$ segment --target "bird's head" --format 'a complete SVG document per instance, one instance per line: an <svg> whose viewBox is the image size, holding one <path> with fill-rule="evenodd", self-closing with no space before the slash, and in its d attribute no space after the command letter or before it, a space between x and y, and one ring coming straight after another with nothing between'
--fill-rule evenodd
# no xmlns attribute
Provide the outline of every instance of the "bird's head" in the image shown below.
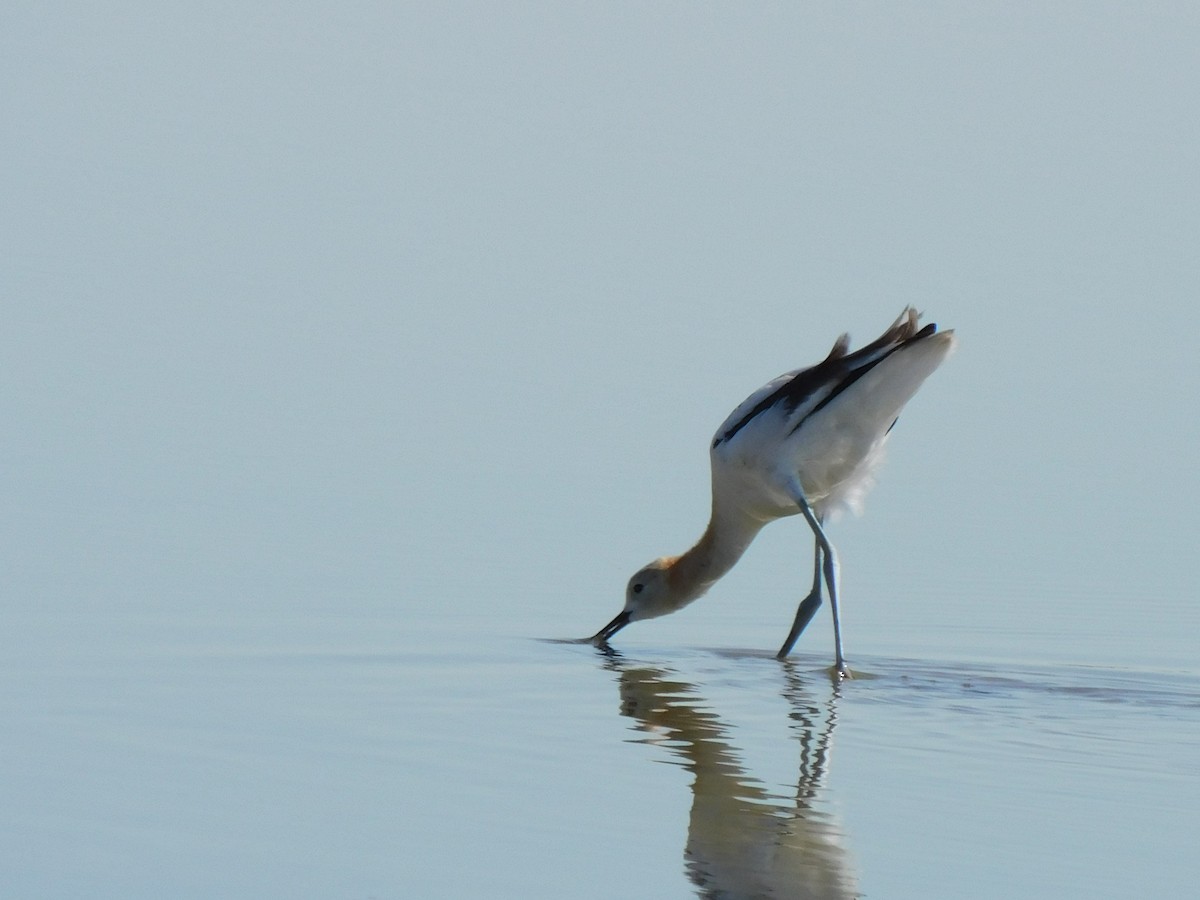
<svg viewBox="0 0 1200 900"><path fill-rule="evenodd" d="M672 567L675 562L674 558L667 557L658 559L645 566L632 576L627 584L624 609L591 639L599 644L605 641L630 622L658 617L677 610L683 603L679 601L671 576Z"/></svg>

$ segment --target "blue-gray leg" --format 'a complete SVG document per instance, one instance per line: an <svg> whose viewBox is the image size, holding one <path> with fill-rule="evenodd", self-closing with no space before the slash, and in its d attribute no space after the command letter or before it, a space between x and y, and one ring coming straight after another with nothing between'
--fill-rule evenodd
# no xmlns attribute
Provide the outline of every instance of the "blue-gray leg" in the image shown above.
<svg viewBox="0 0 1200 900"><path fill-rule="evenodd" d="M796 641L812 619L822 603L821 589L822 583L822 552L820 542L814 540L814 570L812 587L809 594L801 602L797 610L794 621L787 637L777 655L777 659L784 659L792 650Z"/></svg>
<svg viewBox="0 0 1200 900"><path fill-rule="evenodd" d="M823 529L821 523L812 510L801 490L797 486L793 491L793 496L815 536L819 553L822 557L822 569L825 583L829 596L833 621L835 645L835 666L839 675L844 676L849 673L845 665L841 636L837 586L838 578L838 564L836 554Z"/></svg>

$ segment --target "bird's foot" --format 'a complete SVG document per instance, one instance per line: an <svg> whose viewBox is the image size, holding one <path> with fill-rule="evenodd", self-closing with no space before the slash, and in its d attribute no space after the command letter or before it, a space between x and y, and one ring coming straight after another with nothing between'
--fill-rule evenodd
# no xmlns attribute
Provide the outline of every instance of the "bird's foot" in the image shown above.
<svg viewBox="0 0 1200 900"><path fill-rule="evenodd" d="M827 670L834 681L838 682L853 679L854 675L849 667L843 660L836 663Z"/></svg>

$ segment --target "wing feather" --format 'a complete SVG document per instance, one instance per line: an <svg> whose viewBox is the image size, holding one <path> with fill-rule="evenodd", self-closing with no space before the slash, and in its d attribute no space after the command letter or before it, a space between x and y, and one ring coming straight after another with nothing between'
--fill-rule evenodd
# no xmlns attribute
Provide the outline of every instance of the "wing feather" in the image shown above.
<svg viewBox="0 0 1200 900"><path fill-rule="evenodd" d="M768 410L779 408L786 416L792 432L798 429L807 417L817 412L881 361L901 347L936 333L936 325L930 324L918 330L918 314L914 308L907 307L889 329L873 342L852 353L848 353L849 339L845 333L839 337L827 357L815 366L791 371L773 380L752 394L738 406L718 429L711 444L713 449L732 439L751 421Z"/></svg>

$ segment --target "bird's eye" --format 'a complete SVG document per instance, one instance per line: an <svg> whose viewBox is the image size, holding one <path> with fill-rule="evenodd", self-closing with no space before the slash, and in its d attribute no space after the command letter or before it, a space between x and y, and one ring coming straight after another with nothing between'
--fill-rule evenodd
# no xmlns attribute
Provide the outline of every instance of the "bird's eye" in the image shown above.
<svg viewBox="0 0 1200 900"><path fill-rule="evenodd" d="M635 583L632 587L632 591L636 594L640 594L644 588L644 584L640 583Z"/></svg>

